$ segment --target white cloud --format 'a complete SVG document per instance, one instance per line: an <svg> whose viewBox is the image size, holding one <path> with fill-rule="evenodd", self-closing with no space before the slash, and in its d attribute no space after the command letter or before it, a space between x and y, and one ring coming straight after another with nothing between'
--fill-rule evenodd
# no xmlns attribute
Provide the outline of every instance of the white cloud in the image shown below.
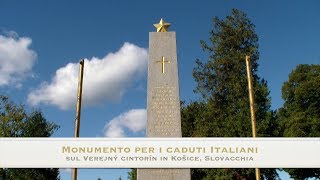
<svg viewBox="0 0 320 180"><path fill-rule="evenodd" d="M85 59L83 87L83 105L92 105L108 101L119 101L125 91L130 85L134 81L146 74L147 66L147 50L126 42L117 52L108 54L101 59L94 57L90 59ZM28 95L28 102L32 105L36 105L41 103L55 105L62 109L74 108L76 102L79 64L77 63L70 63L65 66L57 70L51 81L42 83L39 88Z"/></svg>
<svg viewBox="0 0 320 180"><path fill-rule="evenodd" d="M9 85L13 84L17 86L21 86L21 81L32 74L32 68L36 62L37 56L36 52L30 49L30 46L32 42L31 38L27 37L19 37L17 33L13 31L9 31L11 32L6 32L6 35L0 35L0 86Z"/></svg>
<svg viewBox="0 0 320 180"><path fill-rule="evenodd" d="M120 115L114 118L106 124L105 129L105 136L108 137L125 137L125 128L126 128L133 132L140 132L144 130L145 130L146 126L147 118L147 113L145 109L133 109Z"/></svg>

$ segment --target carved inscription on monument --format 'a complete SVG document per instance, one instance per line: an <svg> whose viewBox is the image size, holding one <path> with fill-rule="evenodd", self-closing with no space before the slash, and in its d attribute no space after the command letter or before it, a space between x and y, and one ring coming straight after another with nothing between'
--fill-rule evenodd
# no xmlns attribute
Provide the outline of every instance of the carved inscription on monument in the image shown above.
<svg viewBox="0 0 320 180"><path fill-rule="evenodd" d="M170 86L159 86L152 89L153 93L151 108L151 110L154 115L155 121L153 121L153 133L156 135L166 136L170 136L177 135L180 131L180 123L174 119L180 114L179 113L178 109L176 108L177 104L177 101L179 104L179 99L175 96L174 95L174 91L176 91L176 87Z"/></svg>

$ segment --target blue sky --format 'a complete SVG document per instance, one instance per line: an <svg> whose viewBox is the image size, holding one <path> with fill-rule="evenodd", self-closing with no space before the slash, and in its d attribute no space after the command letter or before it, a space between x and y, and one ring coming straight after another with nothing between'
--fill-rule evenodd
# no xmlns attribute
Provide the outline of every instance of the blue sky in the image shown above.
<svg viewBox="0 0 320 180"><path fill-rule="evenodd" d="M61 1L44 1L36 0L32 1L2 0L0 6L0 94L7 95L16 102L24 103L27 109L41 109L47 119L61 125L60 129L53 135L57 137L72 137L75 113L74 99L76 95L76 82L78 67L78 63L81 58L86 58L85 67L87 71L84 81L84 105L82 111L80 136L85 137L118 136L144 136L146 97L146 71L148 40L148 33L155 30L152 24L158 23L161 17L172 24L170 30L177 32L177 41L179 68L180 91L181 99L188 102L197 98L192 92L196 85L192 77L192 70L195 66L196 57L206 61L206 55L202 52L199 41L208 39L212 24L212 17L217 16L222 18L231 13L231 8L237 8L244 11L256 26L256 32L259 37L260 65L258 70L260 76L268 81L273 109L280 108L283 102L281 98L281 87L291 71L299 64L320 64L320 58L320 20L320 1L261 1L257 2L249 1L173 1L166 0L160 1ZM120 176L125 179L127 170L104 169L96 170L79 170L79 179L116 179ZM61 175L62 179L70 179L70 173L62 170Z"/></svg>

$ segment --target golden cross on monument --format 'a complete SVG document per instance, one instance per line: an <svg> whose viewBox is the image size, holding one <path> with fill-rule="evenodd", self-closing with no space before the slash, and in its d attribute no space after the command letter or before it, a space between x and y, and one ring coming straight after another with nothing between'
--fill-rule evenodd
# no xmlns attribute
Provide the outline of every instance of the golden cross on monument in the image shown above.
<svg viewBox="0 0 320 180"><path fill-rule="evenodd" d="M170 23L165 22L161 17L160 23L159 21L159 24L155 24L153 25L157 28L157 32L167 32L169 27L170 27Z"/></svg>
<svg viewBox="0 0 320 180"><path fill-rule="evenodd" d="M158 61L155 62L159 62L162 63L162 72L164 75L165 71L164 72L165 65L164 67L165 63L172 63L169 61L164 59L166 58L163 56L162 55L162 60Z"/></svg>

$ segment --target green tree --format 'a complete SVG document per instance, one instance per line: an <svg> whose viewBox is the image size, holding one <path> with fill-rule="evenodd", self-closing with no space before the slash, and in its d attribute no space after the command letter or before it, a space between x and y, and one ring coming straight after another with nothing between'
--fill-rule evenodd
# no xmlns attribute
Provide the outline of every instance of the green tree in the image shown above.
<svg viewBox="0 0 320 180"><path fill-rule="evenodd" d="M224 19L213 18L213 28L210 32L209 42L201 41L201 45L203 49L208 55L208 61L196 60L196 67L193 72L193 76L197 83L195 92L201 94L202 99L198 101L182 107L182 127L186 128L183 132L185 136L208 137L252 137L251 123L249 105L246 68L245 58L246 54L251 56L251 67L252 71L255 101L256 116L258 128L258 136L278 136L277 122L273 112L270 108L270 103L269 92L266 81L257 76L259 54L258 49L258 37L255 31L255 26L248 18L245 13L239 10L233 9L232 14ZM255 179L254 169L197 169L192 171L192 177L195 179ZM274 179L278 176L275 169L261 169L262 175L267 179Z"/></svg>
<svg viewBox="0 0 320 180"><path fill-rule="evenodd" d="M284 100L284 104L282 108L280 108L278 113L279 115L280 123L283 134L281 134L285 137L320 137L320 90L320 65L308 65L302 64L297 66L295 70L290 73L288 81L283 84L282 91L282 97ZM284 169L289 173L292 178L297 179L305 179L314 177L316 178L320 178L320 169L310 169L305 168L303 169Z"/></svg>
<svg viewBox="0 0 320 180"><path fill-rule="evenodd" d="M0 95L0 137L47 137L52 136L53 132L59 128L56 124L48 122L40 111L34 111L28 115L25 111L23 106L15 104L10 101L8 97ZM0 169L0 176L3 179L16 179L25 180L29 179L50 180L54 180L59 179L59 173L58 169L46 168L42 168L40 169Z"/></svg>
<svg viewBox="0 0 320 180"><path fill-rule="evenodd" d="M132 168L130 172L128 172L128 179L133 180L137 180L137 169L136 168Z"/></svg>

